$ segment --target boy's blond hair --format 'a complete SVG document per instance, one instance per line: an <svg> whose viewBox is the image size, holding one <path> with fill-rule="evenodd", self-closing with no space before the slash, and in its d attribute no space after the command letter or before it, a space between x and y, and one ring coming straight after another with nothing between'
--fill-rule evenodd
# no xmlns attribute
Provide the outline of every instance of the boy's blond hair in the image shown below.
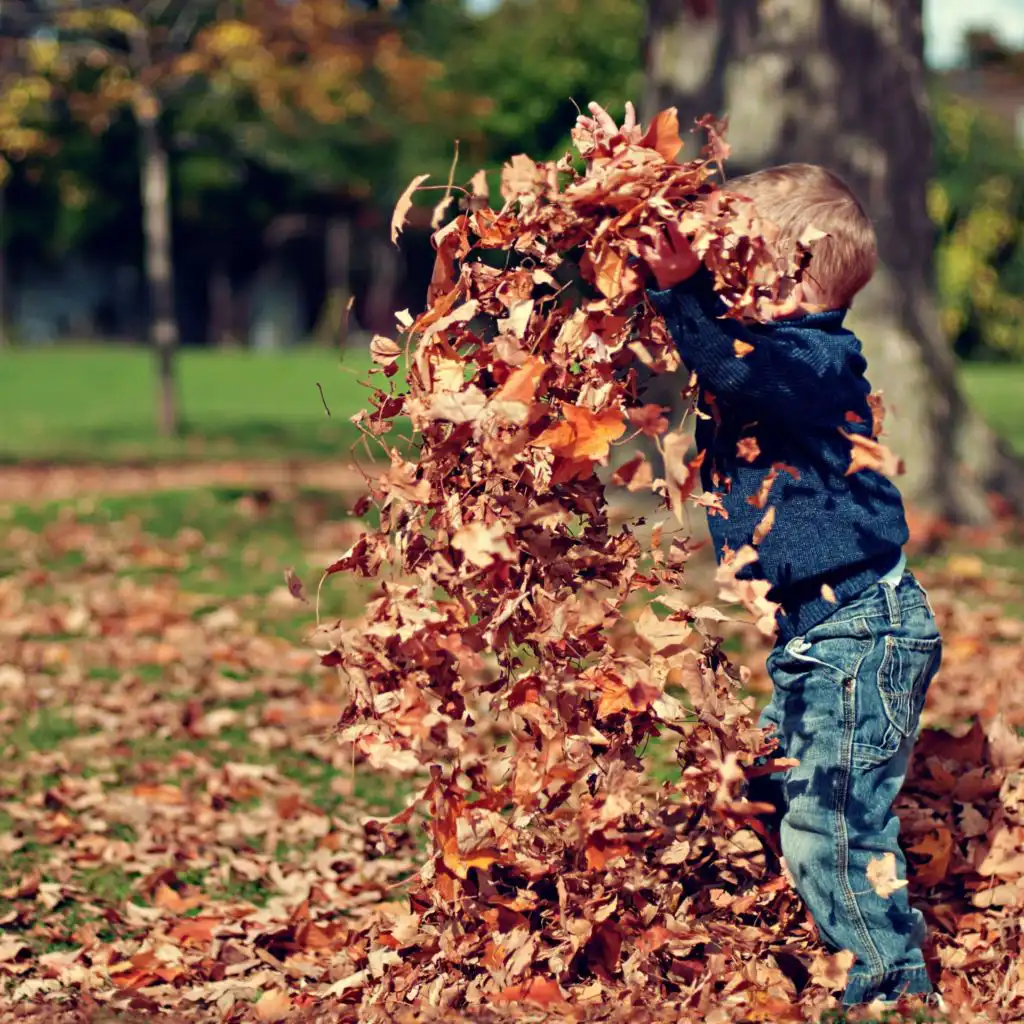
<svg viewBox="0 0 1024 1024"><path fill-rule="evenodd" d="M724 189L752 200L758 216L778 229L778 240L784 247L801 239L812 228L828 234L813 244L811 260L806 273L809 297L815 303L831 309L848 307L855 296L873 276L877 261L877 239L872 223L854 194L839 177L821 166L793 163L769 168L728 181Z"/></svg>

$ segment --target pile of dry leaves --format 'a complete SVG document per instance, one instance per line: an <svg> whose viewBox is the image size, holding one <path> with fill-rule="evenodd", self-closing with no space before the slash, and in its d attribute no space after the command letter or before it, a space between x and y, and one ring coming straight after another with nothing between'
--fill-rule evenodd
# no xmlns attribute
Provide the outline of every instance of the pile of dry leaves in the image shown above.
<svg viewBox="0 0 1024 1024"><path fill-rule="evenodd" d="M642 256L667 221L682 222L734 314L752 314L800 273L796 264L784 268L759 235L736 230L739 211L712 183L713 167L726 150L713 123L701 159L677 165L678 125L672 111L661 114L643 139L576 133L587 171L518 157L504 169L501 210L491 209L478 176L453 220L434 234L437 257L426 313L405 324L408 390L379 387L372 412L358 418L369 435L384 438L398 415L411 419L420 451L413 463L392 452L390 470L371 486L381 521L327 572L354 572L380 581L363 617L319 630L325 665L337 666L350 691L340 733L375 767L413 771L429 765L430 782L407 812L381 831L382 841L420 806L428 808L428 861L411 887L410 914L373 930L381 970L368 965L357 980L363 1015L394 1013L397 1005L470 1012L475 1008L607 1013L611 996L627 1016L658 1002L673 1020L795 1020L827 1008L843 980L849 955L826 956L763 838L766 832L743 792L755 758L770 751L715 634L724 613L712 606L693 607L679 595L693 546L683 530L701 456L686 462L690 441L638 395L636 365L673 370L679 357L643 295ZM1021 830L1014 772L1024 758L1010 733L985 742L979 734L932 757L926 743L910 800L912 852L953 841L954 830L934 831L950 795L972 804L997 798L1007 816L1001 870L1011 870ZM629 430L654 437L665 459L662 477L639 455L614 473L614 484L659 494L672 517L644 551L631 527L610 528L606 492L595 471ZM760 585L735 581L733 572L757 553L747 548L719 573L724 594L770 631L772 610ZM644 748L668 740L676 744L676 778L657 789L644 773ZM995 855L961 831L960 870L976 889ZM398 371L402 348L390 339L376 338L373 359L388 380ZM982 934L970 954L983 962L992 937ZM980 765L970 777L956 763L966 755ZM965 982L953 995L961 1005L974 997ZM975 778L970 795L945 789ZM400 223L418 179L399 205Z"/></svg>

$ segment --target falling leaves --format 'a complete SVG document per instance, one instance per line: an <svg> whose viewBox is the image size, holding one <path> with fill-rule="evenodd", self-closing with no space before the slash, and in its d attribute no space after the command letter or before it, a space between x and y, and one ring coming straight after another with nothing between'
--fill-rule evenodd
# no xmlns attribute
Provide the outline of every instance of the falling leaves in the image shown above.
<svg viewBox="0 0 1024 1024"><path fill-rule="evenodd" d="M895 892L907 886L907 880L897 878L897 863L895 854L888 852L879 857L871 859L868 864L866 873L868 881L875 893L885 900Z"/></svg>
<svg viewBox="0 0 1024 1024"><path fill-rule="evenodd" d="M452 537L452 547L462 552L471 564L478 567L487 567L494 559L510 560L513 555L508 536L499 522L488 524L477 521L460 528Z"/></svg>
<svg viewBox="0 0 1024 1024"><path fill-rule="evenodd" d="M841 434L851 442L851 463L846 472L848 476L864 470L871 470L892 478L903 473L905 464L889 448L873 438L840 430Z"/></svg>
<svg viewBox="0 0 1024 1024"><path fill-rule="evenodd" d="M682 141L680 137L678 114L676 108L670 108L658 113L654 118L641 144L657 152L667 161L673 161L682 147Z"/></svg>
<svg viewBox="0 0 1024 1024"><path fill-rule="evenodd" d="M393 244L397 244L398 239L413 204L413 196L416 191L430 176L429 174L420 174L412 180L396 202L391 221L391 240Z"/></svg>
<svg viewBox="0 0 1024 1024"><path fill-rule="evenodd" d="M752 542L754 546L760 545L773 527L776 519L776 506L769 506L765 513L754 529L752 537Z"/></svg>
<svg viewBox="0 0 1024 1024"><path fill-rule="evenodd" d="M305 588L303 583L292 568L285 569L285 582L289 593L296 599L305 603L309 603L305 592Z"/></svg>
<svg viewBox="0 0 1024 1024"><path fill-rule="evenodd" d="M665 480L669 505L677 520L681 524L686 521L683 510L685 501L692 493L699 481L700 469L705 457L705 451L699 451L687 464L686 457L693 440L677 431L665 436L662 441L665 467Z"/></svg>
<svg viewBox="0 0 1024 1024"><path fill-rule="evenodd" d="M749 436L740 439L737 444L737 456L747 462L752 463L758 459L761 453L759 443L755 437Z"/></svg>
<svg viewBox="0 0 1024 1024"><path fill-rule="evenodd" d="M595 413L584 407L562 404L563 420L545 430L532 441L534 447L550 449L553 453L566 459L599 461L607 458L612 443L625 433L626 425L620 412L614 408Z"/></svg>

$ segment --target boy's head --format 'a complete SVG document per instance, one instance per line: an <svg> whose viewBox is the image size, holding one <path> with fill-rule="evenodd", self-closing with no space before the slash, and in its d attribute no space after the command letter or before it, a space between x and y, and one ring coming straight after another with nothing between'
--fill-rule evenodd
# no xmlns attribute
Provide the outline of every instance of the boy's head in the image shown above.
<svg viewBox="0 0 1024 1024"><path fill-rule="evenodd" d="M770 224L782 249L794 244L812 228L827 233L814 244L802 289L804 304L832 309L848 307L855 296L873 276L877 260L877 240L873 225L858 200L839 177L821 166L793 163L770 168L731 180L724 186L728 191L751 200L760 219Z"/></svg>

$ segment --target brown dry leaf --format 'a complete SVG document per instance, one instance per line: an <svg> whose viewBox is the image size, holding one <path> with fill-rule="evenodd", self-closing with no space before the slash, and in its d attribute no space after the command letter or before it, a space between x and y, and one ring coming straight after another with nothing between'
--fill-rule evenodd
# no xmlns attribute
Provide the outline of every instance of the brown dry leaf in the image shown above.
<svg viewBox="0 0 1024 1024"><path fill-rule="evenodd" d="M148 803L167 805L182 805L188 801L179 787L168 784L159 784L151 785L141 784L133 787L132 792L133 796Z"/></svg>
<svg viewBox="0 0 1024 1024"><path fill-rule="evenodd" d="M535 356L531 356L510 374L502 386L496 390L491 398L491 402L516 402L530 405L536 400L539 385L549 365L544 360Z"/></svg>
<svg viewBox="0 0 1024 1024"><path fill-rule="evenodd" d="M736 339L733 343L733 348L737 358L742 358L754 351L754 346L740 339Z"/></svg>
<svg viewBox="0 0 1024 1024"><path fill-rule="evenodd" d="M612 474L612 482L619 486L624 486L631 492L650 490L654 478L652 469L643 454L639 454L621 466Z"/></svg>
<svg viewBox="0 0 1024 1024"><path fill-rule="evenodd" d="M616 409L607 409L597 414L585 407L563 404L562 411L565 419L544 431L531 442L533 446L550 448L555 454L574 460L589 460L598 461L607 457L610 451L611 443L625 433L626 426L621 413Z"/></svg>
<svg viewBox="0 0 1024 1024"><path fill-rule="evenodd" d="M486 170L480 168L473 176L470 182L469 189L473 196L485 200L489 199L489 189Z"/></svg>
<svg viewBox="0 0 1024 1024"><path fill-rule="evenodd" d="M565 1004L565 999L557 983L549 979L541 977L533 977L523 983L505 988L496 994L494 1000L497 1004L512 1003L528 1003L544 1008Z"/></svg>
<svg viewBox="0 0 1024 1024"><path fill-rule="evenodd" d="M766 512L753 531L752 542L755 546L759 545L773 528L776 518L776 506L769 506Z"/></svg>
<svg viewBox="0 0 1024 1024"><path fill-rule="evenodd" d="M737 444L737 456L745 461L749 463L755 462L761 453L759 443L755 437L744 437L739 440Z"/></svg>
<svg viewBox="0 0 1024 1024"><path fill-rule="evenodd" d="M264 991L255 1005L255 1012L258 1019L265 1022L277 1022L285 1020L293 1012L293 1006L291 998L288 993L280 989L269 989Z"/></svg>
<svg viewBox="0 0 1024 1024"><path fill-rule="evenodd" d="M422 174L415 177L403 192L396 203L391 220L391 240L393 244L397 244L398 239L412 205L412 198L415 192L430 176L429 174Z"/></svg>
<svg viewBox="0 0 1024 1024"><path fill-rule="evenodd" d="M296 599L305 603L309 603L305 592L305 588L303 583L292 568L285 569L285 581L289 594Z"/></svg>
<svg viewBox="0 0 1024 1024"><path fill-rule="evenodd" d="M948 871L953 848L952 834L947 829L939 827L926 835L916 843L907 846L907 852L923 859L924 863L917 865L914 872L915 882L924 885L938 885L945 877Z"/></svg>
<svg viewBox="0 0 1024 1024"><path fill-rule="evenodd" d="M841 430L841 434L851 442L851 463L846 476L864 470L871 470L892 478L904 472L903 462L888 448L875 439Z"/></svg>
<svg viewBox="0 0 1024 1024"><path fill-rule="evenodd" d="M868 397L867 400L872 416L871 438L878 439L884 432L884 424L886 415L886 411L883 399L883 392L872 392Z"/></svg>
<svg viewBox="0 0 1024 1024"><path fill-rule="evenodd" d="M475 521L459 529L452 537L452 546L463 553L470 563L481 568L490 565L494 560L503 561L511 560L514 555L508 536L502 524L497 522L488 524Z"/></svg>
<svg viewBox="0 0 1024 1024"><path fill-rule="evenodd" d="M699 452L687 465L685 458L693 440L677 431L666 435L663 440L666 486L668 490L669 504L679 523L685 523L683 511L685 501L692 493L700 479L700 468L704 460L704 451Z"/></svg>
<svg viewBox="0 0 1024 1024"><path fill-rule="evenodd" d="M673 107L660 112L654 117L646 134L642 140L641 144L656 151L667 161L674 161L683 145L679 132L679 122L677 109Z"/></svg>
<svg viewBox="0 0 1024 1024"><path fill-rule="evenodd" d="M670 410L661 406L652 404L648 404L627 410L627 417L631 425L645 435L651 437L659 437L669 429L669 422L665 415Z"/></svg>
<svg viewBox="0 0 1024 1024"><path fill-rule="evenodd" d="M907 886L908 882L897 877L897 863L894 853L888 852L877 858L873 858L869 861L867 869L867 879L873 890L883 899L887 899L895 892Z"/></svg>
<svg viewBox="0 0 1024 1024"><path fill-rule="evenodd" d="M401 354L401 348L391 339L376 334L371 341L370 346L371 359L375 364L386 368L394 365Z"/></svg>
<svg viewBox="0 0 1024 1024"><path fill-rule="evenodd" d="M815 956L810 966L810 974L812 982L830 991L841 991L845 989L849 972L855 961L855 955L846 949L834 954Z"/></svg>

